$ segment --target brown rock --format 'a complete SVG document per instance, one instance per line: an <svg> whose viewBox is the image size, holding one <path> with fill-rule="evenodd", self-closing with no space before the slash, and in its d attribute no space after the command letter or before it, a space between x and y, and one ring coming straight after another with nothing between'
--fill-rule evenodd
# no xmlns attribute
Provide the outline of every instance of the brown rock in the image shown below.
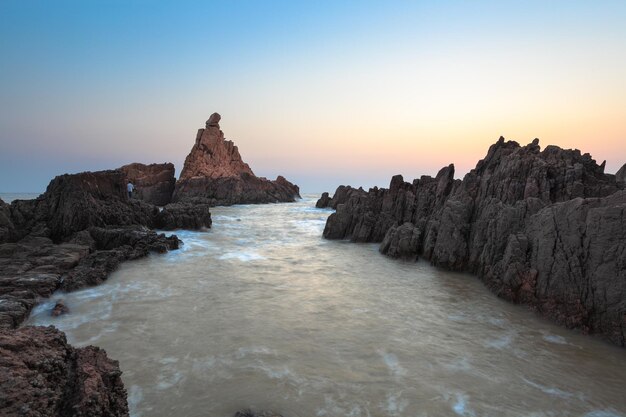
<svg viewBox="0 0 626 417"><path fill-rule="evenodd" d="M65 335L53 327L25 327L15 330L0 330L0 415L33 417L84 416L102 417L107 416L128 416L127 394L122 381L118 362L108 358L105 351L93 346L76 349L67 344Z"/></svg>
<svg viewBox="0 0 626 417"><path fill-rule="evenodd" d="M237 147L232 141L225 140L223 132L219 128L220 116L215 112L207 122L205 129L199 129L194 146L187 157L179 180L176 185L173 197L174 202L190 201L200 199L212 205L224 205L257 203L290 202L299 197L299 188L281 176L274 181L256 177L250 167L242 159Z"/></svg>
<svg viewBox="0 0 626 417"><path fill-rule="evenodd" d="M125 182L131 181L135 187L132 197L159 206L163 206L170 203L176 182L174 165L170 163L144 165L140 163L134 163L120 167L119 170L123 172L126 178Z"/></svg>
<svg viewBox="0 0 626 417"><path fill-rule="evenodd" d="M215 128L219 128L219 121L221 120L221 116L217 113L213 113L206 122L206 128L215 127Z"/></svg>

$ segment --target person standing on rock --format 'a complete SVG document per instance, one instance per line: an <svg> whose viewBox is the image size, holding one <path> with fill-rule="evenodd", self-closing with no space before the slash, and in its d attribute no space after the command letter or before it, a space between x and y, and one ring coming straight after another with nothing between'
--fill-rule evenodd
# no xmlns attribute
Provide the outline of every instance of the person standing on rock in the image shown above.
<svg viewBox="0 0 626 417"><path fill-rule="evenodd" d="M131 198L132 198L132 194L135 188L131 181L128 181L127 187L128 197Z"/></svg>

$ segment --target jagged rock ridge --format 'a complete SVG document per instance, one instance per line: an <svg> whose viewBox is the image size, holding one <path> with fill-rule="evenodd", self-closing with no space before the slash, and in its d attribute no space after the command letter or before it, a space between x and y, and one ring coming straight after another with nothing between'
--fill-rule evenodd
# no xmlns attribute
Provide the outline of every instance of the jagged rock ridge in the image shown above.
<svg viewBox="0 0 626 417"><path fill-rule="evenodd" d="M299 197L299 190L297 186L291 183L281 176L273 181L255 176L251 168L242 159L237 147L232 141L226 140L219 126L220 115L215 113L207 120L205 129L199 129L194 146L187 157L179 179L176 184L172 201L207 201L213 205L224 205L258 203L291 202Z"/></svg>
<svg viewBox="0 0 626 417"><path fill-rule="evenodd" d="M626 329L626 192L613 175L604 174L604 163L598 166L590 155L549 145L541 152L537 139L527 146L501 139L490 148L486 157L462 180L454 180L454 165L443 168L435 178L426 175L407 184L400 175L392 178L389 189L372 188L366 194L347 187L339 193L348 197L327 220L324 236L330 239L348 239L359 242L382 242L381 251L394 257L413 257L419 255L444 268L475 273L494 292L505 299L526 304L559 323L591 333L599 333L612 342L624 347Z"/></svg>

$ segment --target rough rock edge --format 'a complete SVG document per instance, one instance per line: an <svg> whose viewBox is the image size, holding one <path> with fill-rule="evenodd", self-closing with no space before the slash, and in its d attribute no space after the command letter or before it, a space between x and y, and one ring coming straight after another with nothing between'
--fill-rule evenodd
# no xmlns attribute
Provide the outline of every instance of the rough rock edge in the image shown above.
<svg viewBox="0 0 626 417"><path fill-rule="evenodd" d="M0 401L0 415L7 416L43 417L51 416L83 416L97 417L128 416L127 394L122 381L118 362L108 358L105 351L93 346L75 348L68 344L64 333L53 327L33 327L29 326L14 330L0 329Z"/></svg>
<svg viewBox="0 0 626 417"><path fill-rule="evenodd" d="M323 236L330 239L348 239L358 242L382 242L381 252L395 255L390 243L401 228L415 228L420 236L404 249L422 256L436 266L476 274L497 295L513 302L525 304L558 323L588 333L600 334L613 343L624 347L626 328L626 236L626 193L623 182L617 182L615 176L604 173L604 163L598 166L590 155L549 145L541 152L537 139L525 147L502 138L489 149L488 155L461 181L454 179L453 165L441 169L436 178L424 176L407 184L400 175L392 178L389 189L372 188L366 193L354 193L329 216Z"/></svg>

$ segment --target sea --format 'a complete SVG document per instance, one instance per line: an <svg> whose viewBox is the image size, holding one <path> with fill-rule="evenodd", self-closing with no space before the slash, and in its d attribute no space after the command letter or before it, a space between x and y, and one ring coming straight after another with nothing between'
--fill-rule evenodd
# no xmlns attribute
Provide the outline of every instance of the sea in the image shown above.
<svg viewBox="0 0 626 417"><path fill-rule="evenodd" d="M240 409L271 410L286 417L455 416L541 416L626 417L626 351L597 338L556 326L523 306L510 304L496 297L474 276L437 269L425 261L407 262L390 259L378 253L378 245L324 240L321 235L331 210L314 208L316 196L308 195L296 203L218 207L212 209L213 228L203 232L174 231L184 242L181 249L123 263L102 285L70 293L57 293L37 306L25 325L53 325L64 331L75 346L98 345L121 364L132 416L232 417ZM50 316L51 307L62 298L72 312L56 318Z"/></svg>

